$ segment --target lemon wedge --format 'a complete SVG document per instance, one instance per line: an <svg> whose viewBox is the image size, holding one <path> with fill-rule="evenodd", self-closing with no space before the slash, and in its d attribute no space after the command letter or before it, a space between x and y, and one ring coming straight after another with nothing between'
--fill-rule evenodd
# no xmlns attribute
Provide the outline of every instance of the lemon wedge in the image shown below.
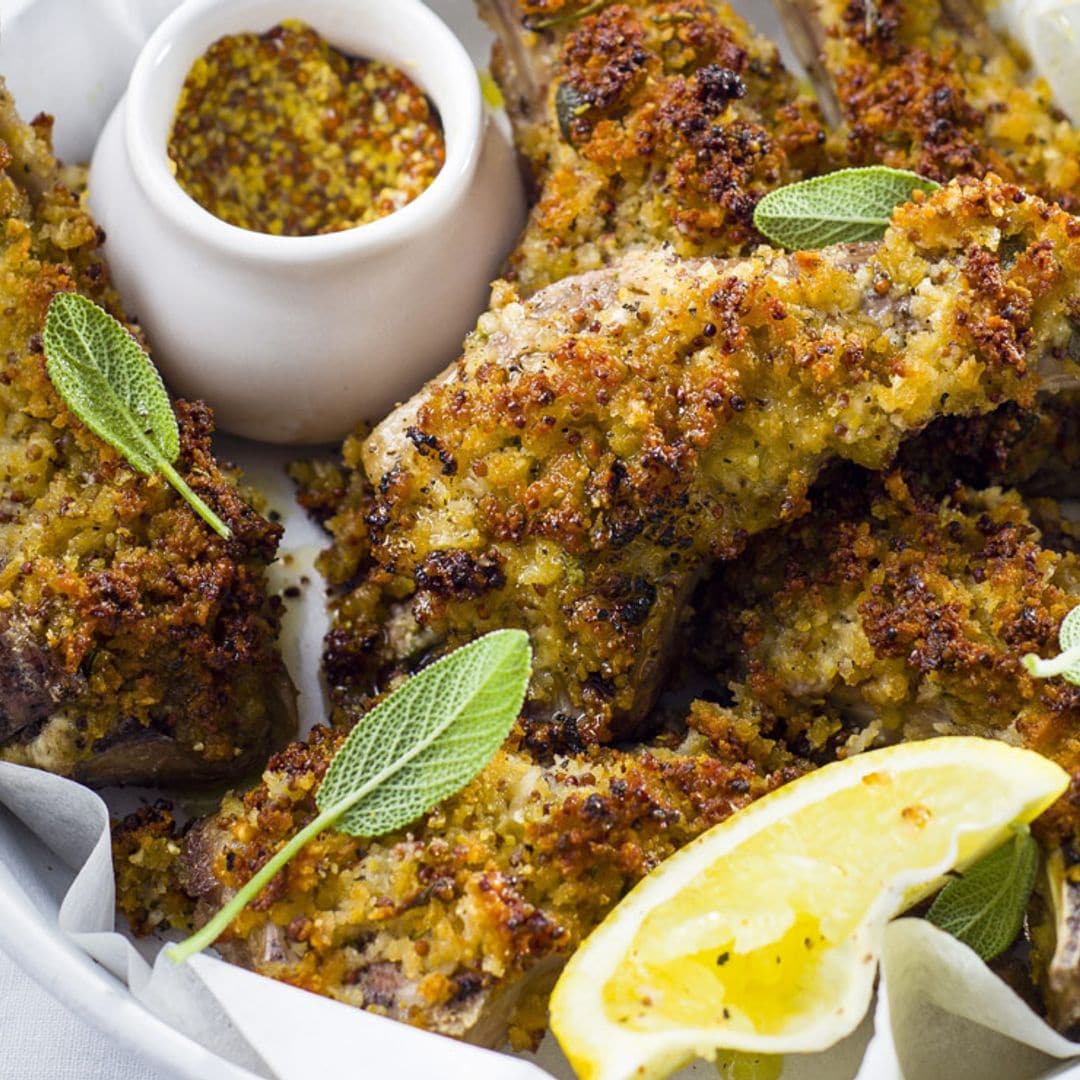
<svg viewBox="0 0 1080 1080"><path fill-rule="evenodd" d="M666 1075L697 1057L713 1058L720 1048L769 1054L824 1050L852 1031L868 1008L883 928L890 918L935 890L948 870L970 864L1004 840L1011 824L1032 821L1065 790L1069 778L1061 768L1037 754L980 738L950 737L890 747L831 764L773 792L707 832L656 869L626 897L572 957L553 993L551 1027L581 1080L645 1080Z"/></svg>

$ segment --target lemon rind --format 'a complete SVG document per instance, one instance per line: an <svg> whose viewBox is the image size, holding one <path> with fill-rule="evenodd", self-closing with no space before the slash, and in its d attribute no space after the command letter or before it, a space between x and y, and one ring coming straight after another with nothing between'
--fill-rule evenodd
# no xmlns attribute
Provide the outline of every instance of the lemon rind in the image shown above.
<svg viewBox="0 0 1080 1080"><path fill-rule="evenodd" d="M884 927L893 916L937 888L946 872L955 867L962 838L976 832L985 836L968 863L998 844L1012 824L1030 822L1052 804L1069 784L1065 771L1037 753L980 738L957 736L877 750L807 775L767 795L738 814L700 836L665 863L662 874L646 877L617 907L570 960L551 1000L552 1028L581 1080L643 1080L668 1074L698 1057L712 1059L720 1048L771 1054L816 1052L829 1048L856 1028L869 1006ZM698 1027L655 1033L629 1031L606 1020L598 992L613 976L631 938L625 928L637 926L647 913L676 895L710 865L777 817L772 809L781 801L787 817L831 794L855 786L871 773L894 771L900 774L922 766L964 765L1009 782L993 806L984 807L983 818L954 828L946 856L933 866L924 866L894 877L878 895L849 938L850 945L871 960L859 965L835 1011L786 1035L765 1035ZM573 1020L584 1017L591 1030L580 1029Z"/></svg>

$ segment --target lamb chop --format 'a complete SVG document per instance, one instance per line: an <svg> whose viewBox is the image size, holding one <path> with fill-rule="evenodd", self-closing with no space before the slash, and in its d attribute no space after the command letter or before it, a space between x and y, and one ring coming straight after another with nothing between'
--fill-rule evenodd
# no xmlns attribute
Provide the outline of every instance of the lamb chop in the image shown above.
<svg viewBox="0 0 1080 1080"><path fill-rule="evenodd" d="M234 539L225 542L212 533L160 477L144 477L70 413L46 376L41 336L49 300L59 291L79 291L123 318L99 250L103 237L62 179L50 149L48 118L24 126L0 81L0 199L5 225L0 248L0 599L0 760L36 766L93 783L190 781L240 775L265 759L294 729L293 691L274 645L279 615L266 594L266 567L275 554L280 532L249 505L211 456L211 412L200 402L176 402L182 449L177 468L231 527Z"/></svg>
<svg viewBox="0 0 1080 1080"><path fill-rule="evenodd" d="M774 48L758 41L728 9L699 0L675 4L581 4L556 0L497 0L480 6L499 33L494 66L514 122L516 142L535 179L539 199L508 269L518 298L527 298L543 283L660 241L683 253L737 254L755 239L748 217L732 213L736 203L748 212L767 188L829 166L816 116L779 65ZM480 625L498 625L503 612L491 608L488 594L504 573L467 522L465 550L454 539L454 523L418 546L399 568L397 551L387 551L369 578L369 531L386 510L370 507L370 485L386 483L392 455L364 451L360 435L347 446L344 468L311 467L302 475L309 504L322 511L336 540L321 567L341 593L326 655L328 676L344 701L357 686L362 695L438 652L454 628L439 626L449 605ZM660 619L637 624L616 616L603 646L592 627L578 628L567 671L548 681L545 725L558 727L555 745L581 746L591 739L633 734L664 672L663 657L697 565L689 556L690 575L671 574L639 559L632 547L610 588L591 605L608 617L620 602L637 612L653 603L642 581L660 583ZM994 434L961 418L949 436L974 461L997 451L1006 427L1019 426L1045 450L1063 442L1074 425L1074 402L1035 414L989 422ZM746 109L753 109L753 145L783 150L784 167L746 172L750 158L718 154L748 131ZM733 71L750 89L710 117L699 112L708 84L728 79ZM545 594L547 606L564 605L578 623L592 619L574 590L552 589ZM438 435L410 423L408 408L379 430L403 438L438 439ZM813 122L813 137L793 142L783 122L794 115ZM540 576L554 581L564 573L556 543ZM585 717L583 734L575 718L590 710L629 716L629 724ZM403 470L432 447L419 445L394 459ZM711 152L688 154L685 133L706 139ZM430 552L451 552L450 561L424 568L419 563ZM552 291L547 308L575 302L576 285L563 296ZM691 225L704 222L693 208L703 197L710 225L704 232ZM623 640L641 663L611 655ZM552 741L547 730L529 733L538 749ZM541 612L534 620L551 627L566 619ZM563 639L549 633L550 652L562 649ZM518 620L538 605L529 597ZM582 693L564 687L575 682L586 685ZM400 595L388 606L385 589ZM463 413L448 422L455 426L467 420ZM910 155L897 163L917 168ZM549 586L538 578L531 591Z"/></svg>
<svg viewBox="0 0 1080 1080"><path fill-rule="evenodd" d="M974 731L1033 747L1062 764L1076 779L1072 790L1035 825L1041 842L1076 864L1080 818L1080 690L1059 680L1033 681L1018 660L1025 651L1053 652L1059 620L1080 600L1080 556L1047 548L1019 496L957 488L950 497L928 496L897 471L881 479L844 465L814 492L821 509L791 525L763 534L742 558L723 567L699 602L706 613L694 640L712 644L707 663L733 679L734 705L694 703L682 743L662 739L630 751L607 747L541 764L513 747L503 750L472 785L405 831L373 841L326 833L306 848L232 925L218 946L226 958L265 974L389 1017L486 1044L534 1045L545 1026L545 999L563 960L632 884L660 860L752 799L826 760L895 739ZM187 930L209 918L265 861L318 813L312 796L345 731L320 729L273 760L261 785L180 836L167 809L147 809L115 832L114 847L121 907L141 931L163 923ZM1065 1028L1075 1021L1076 935L1064 935L1035 963L1045 963L1051 1017ZM1077 888L1067 882L1062 894L1076 913Z"/></svg>
<svg viewBox="0 0 1080 1080"><path fill-rule="evenodd" d="M919 473L897 471L885 477L839 475L818 495L814 514L764 537L735 566L723 568L700 599L701 610L711 614L693 640L711 642L715 652L703 662L730 675L735 701L728 714L732 729L745 725L818 763L891 742L954 734L974 734L1028 746L1062 765L1074 778L1070 789L1033 827L1038 838L1064 869L1080 862L1080 689L1060 679L1033 679L1020 663L1024 653L1056 654L1058 628L1065 614L1080 603L1080 559L1074 550L1053 550L1037 525L1041 515L1015 493L954 487L946 497L927 493ZM1054 884L1059 917L1057 943L1042 960L1051 1016L1063 1029L1080 1023L1080 976L1074 959L1080 940L1075 921L1080 891L1064 872Z"/></svg>
<svg viewBox="0 0 1080 1080"><path fill-rule="evenodd" d="M350 577L327 646L327 672L340 703L351 710L431 658L493 627L521 626L532 635L536 664L522 727L522 739L539 754L636 737L655 699L688 595L706 570L738 554L753 535L806 512L809 487L824 464L839 457L873 469L888 466L902 440L939 416L984 413L1010 400L1029 407L1040 389L1059 389L1073 381L1079 322L1080 222L1010 185L991 181L955 185L900 209L882 243L789 255L762 249L746 260L680 260L665 252L631 254L610 268L552 285L524 301L505 286L469 341L462 359L353 447L364 465L330 523L344 548L331 570Z"/></svg>
<svg viewBox="0 0 1080 1080"><path fill-rule="evenodd" d="M566 0L478 0L478 7L499 35L493 65L536 196L528 226L509 263L509 273L523 296L564 277L604 266L626 251L666 244L683 257L747 253L760 239L751 222L755 204L769 190L830 167L818 106L783 68L775 45L756 35L727 5L703 0L636 0L630 3L597 4Z"/></svg>
<svg viewBox="0 0 1080 1080"><path fill-rule="evenodd" d="M973 0L774 0L842 144L834 152L849 165L885 164L913 170L941 181L993 172L1076 213L1080 207L1080 130L1053 103L1047 85L1021 66L1015 46L995 34L988 16L992 4ZM1074 457L1075 433L1080 416L1080 395L1066 394L1023 416L1012 410L998 420L951 423L947 438L959 448L961 469L979 458L990 470L972 482L1023 481L1027 490L1050 486L1058 496L1080 494L1080 473L1045 455L1055 447ZM999 451L1008 427L1027 443L1025 454L1011 453L1012 475L995 474L990 456ZM1036 476L1037 464L1050 467Z"/></svg>
<svg viewBox="0 0 1080 1080"><path fill-rule="evenodd" d="M546 998L564 960L631 886L667 856L711 825L803 770L804 765L748 730L727 730L716 707L695 705L685 741L626 752L610 749L541 767L529 755L502 750L477 780L407 830L372 842L327 832L306 848L217 944L224 957L253 970L380 1014L485 1045L535 1046L546 1027ZM146 808L113 834L120 904L134 927L144 931L163 922L187 930L217 910L267 857L317 814L313 794L345 732L321 728L271 761L262 783L244 797L228 796L219 812L180 838L168 809Z"/></svg>
<svg viewBox="0 0 1080 1080"><path fill-rule="evenodd" d="M1047 83L1030 78L1020 67L1013 51L991 29L979 0L774 0L804 63L813 78L831 121L842 124L849 164L883 164L912 169L942 182L961 175L980 176L992 172L1076 213L1080 208L1080 133L1053 104Z"/></svg>

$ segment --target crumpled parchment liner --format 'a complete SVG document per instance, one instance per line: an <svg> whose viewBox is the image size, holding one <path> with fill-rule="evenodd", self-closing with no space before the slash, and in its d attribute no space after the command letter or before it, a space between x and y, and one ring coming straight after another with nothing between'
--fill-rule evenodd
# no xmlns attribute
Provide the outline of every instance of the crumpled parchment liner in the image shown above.
<svg viewBox="0 0 1080 1080"><path fill-rule="evenodd" d="M356 1067L358 1049L370 1075L394 1074L395 1080L429 1077L433 1068L449 1080L537 1080L546 1075L573 1076L556 1051L548 1047L540 1058L550 1073L526 1059L485 1051L378 1017L236 968L205 954L180 968L160 954L152 968L126 936L116 932L108 808L99 796L78 784L35 770L0 762L0 803L77 873L60 907L57 928L122 981L147 1009L204 1046L259 1076L304 1080ZM967 1080L1011 1080L1048 1075L1057 1060L1080 1054L1080 1044L1070 1043L1042 1021L964 945L919 919L900 919L887 928L882 949L882 987L875 1016L875 1031L858 1066L866 1029L824 1054L787 1057L784 1078L851 1078L857 1072L858 1080ZM698 1065L686 1075L716 1076L714 1067Z"/></svg>
<svg viewBox="0 0 1080 1080"><path fill-rule="evenodd" d="M945 1075L954 1080L1008 1077L1012 1080L1050 1075L1056 1060L1080 1056L1080 1044L1070 1042L1034 1014L1009 986L994 975L971 949L923 919L901 918L886 927L881 957L881 982L874 1026L887 1037L876 1035L867 1052L859 1080L890 1080L894 1077L909 1080L928 1080ZM1080 1077L1080 1065L1071 1071Z"/></svg>

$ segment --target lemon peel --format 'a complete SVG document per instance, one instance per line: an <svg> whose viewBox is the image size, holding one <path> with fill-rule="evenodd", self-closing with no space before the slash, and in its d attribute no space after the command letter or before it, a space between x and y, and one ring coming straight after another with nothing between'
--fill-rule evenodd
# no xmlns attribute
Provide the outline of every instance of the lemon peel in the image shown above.
<svg viewBox="0 0 1080 1080"><path fill-rule="evenodd" d="M571 958L551 998L551 1028L582 1080L645 1080L666 1075L697 1057L713 1058L721 1048L763 1054L821 1051L855 1029L869 1005L884 926L893 916L936 890L949 870L965 867L1001 843L1012 825L1032 821L1067 788L1067 773L1040 755L991 740L950 737L886 748L829 765L768 795L712 829L665 862L629 894Z"/></svg>

